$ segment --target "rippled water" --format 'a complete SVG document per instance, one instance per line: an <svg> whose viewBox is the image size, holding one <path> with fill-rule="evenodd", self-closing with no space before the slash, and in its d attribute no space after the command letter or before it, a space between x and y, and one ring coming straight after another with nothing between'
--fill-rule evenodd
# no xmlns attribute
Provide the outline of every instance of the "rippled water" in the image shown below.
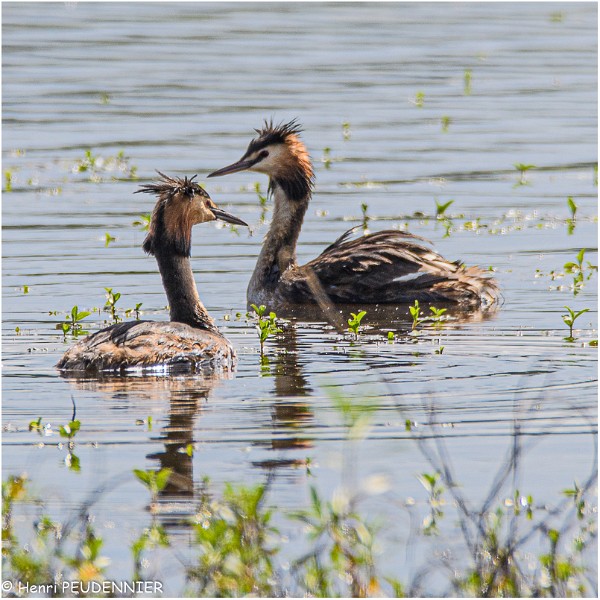
<svg viewBox="0 0 600 600"><path fill-rule="evenodd" d="M310 484L329 495L342 481L350 459L357 485L375 473L386 476L390 490L365 502L365 512L389 520L393 551L384 562L400 579L409 580L426 552L405 558L408 517L400 506L413 497L425 513L425 493L415 476L431 469L413 436L417 430L443 437L464 493L475 502L483 498L512 441L516 421L526 442L519 485L542 503L556 503L562 489L586 478L593 466L596 413L596 349L588 343L597 338L596 273L575 296L569 274L553 279L585 247L585 261L597 265L597 7L588 3L343 4L3 3L3 476L26 471L55 516L64 516L96 493L94 513L116 576L130 574L128 546L147 522L147 494L131 474L133 468L173 467L179 476L165 495L165 523L180 535L179 551L186 553L188 532L180 517L191 512L202 477L209 476L217 488L225 481L259 482L274 474L268 501L285 510L306 502ZM154 377L129 379L63 380L53 366L69 344L55 328L74 304L82 310L103 306L105 286L122 293L119 308L131 308L141 301L145 317L167 320L166 302L154 261L140 251L144 232L132 223L153 207L150 197L131 194L158 169L172 174L205 174L240 158L255 128L272 116L277 121L298 117L305 127L304 138L316 165L317 187L300 240L298 259L306 262L362 218L361 204L366 202L370 230L399 225L432 240L443 256L494 268L505 302L495 314L464 319L411 336L407 311L393 318L364 317L368 328L355 343L323 323L291 322L279 338L266 342L270 365L260 368L256 330L245 317L245 291L271 212L262 213L253 184L265 179L247 172L205 184L213 199L251 224L252 235L206 225L195 228L192 260L203 301L239 354L239 366L232 378ZM331 387L350 398L374 400L378 408L368 435L349 456L342 419L333 406ZM73 400L82 427L76 438L81 471L69 471L56 429L71 418ZM577 321L576 343L565 342L564 306L591 309ZM174 594L182 589L182 574L174 555L167 553L162 574ZM450 201L451 231L435 219L435 204ZM27 424L41 416L55 433L41 439ZM578 204L576 224L569 230L568 196ZM533 165L522 186L514 163ZM101 160L83 172L86 149ZM96 313L86 320L98 328L109 315ZM177 451L189 443L196 445L193 458ZM293 541L300 533L289 522L283 526ZM442 528L451 536L455 526L449 516ZM394 344L386 340L389 329L399 332ZM135 424L152 415L153 427Z"/></svg>

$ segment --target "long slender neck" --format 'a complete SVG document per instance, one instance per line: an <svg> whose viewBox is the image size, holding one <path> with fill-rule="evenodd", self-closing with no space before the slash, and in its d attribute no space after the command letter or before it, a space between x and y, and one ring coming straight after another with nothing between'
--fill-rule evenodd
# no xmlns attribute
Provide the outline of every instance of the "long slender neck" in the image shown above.
<svg viewBox="0 0 600 600"><path fill-rule="evenodd" d="M273 217L270 228L264 240L250 284L250 288L259 289L276 285L279 278L287 269L296 266L296 247L301 228L310 198L310 192L304 197L293 200L288 199L284 188L275 181L271 180L270 184L274 201L274 208Z"/></svg>
<svg viewBox="0 0 600 600"><path fill-rule="evenodd" d="M189 258L185 256L175 254L160 248L155 248L155 255L159 268L170 308L170 320L187 324L195 327L218 332L216 325L199 298Z"/></svg>

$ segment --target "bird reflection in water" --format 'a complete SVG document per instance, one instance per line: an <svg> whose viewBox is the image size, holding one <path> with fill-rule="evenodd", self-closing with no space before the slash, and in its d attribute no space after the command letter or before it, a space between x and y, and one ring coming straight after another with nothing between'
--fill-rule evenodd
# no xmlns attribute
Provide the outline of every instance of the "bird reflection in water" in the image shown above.
<svg viewBox="0 0 600 600"><path fill-rule="evenodd" d="M279 454L278 457L252 462L254 466L271 470L281 468L305 467L308 461L304 452L301 457L291 458L289 454L309 449L313 446L311 439L306 434L306 430L311 427L314 421L314 415L311 405L302 399L311 395L313 391L310 386L302 364L298 359L298 342L297 323L291 321L283 324L283 331L273 341L274 350L269 369L275 382L273 392L277 399L273 402L271 410L273 432L268 447Z"/></svg>
<svg viewBox="0 0 600 600"><path fill-rule="evenodd" d="M92 378L83 374L75 376L71 373L65 379L77 389L103 394L108 400L119 401L126 397L128 403L144 407L160 405L167 400L169 404L166 425L160 429L160 434L152 440L159 441L164 445L164 450L146 455L147 459L158 461L158 469L168 468L172 471L167 485L159 494L159 512L163 525L178 524L181 513L191 514L193 510L189 503L194 500L196 493L194 474L193 456L185 450L196 441L194 437L196 421L201 413L202 407L209 399L211 392L221 379L233 377L228 373L193 375L120 376L116 375L105 375Z"/></svg>

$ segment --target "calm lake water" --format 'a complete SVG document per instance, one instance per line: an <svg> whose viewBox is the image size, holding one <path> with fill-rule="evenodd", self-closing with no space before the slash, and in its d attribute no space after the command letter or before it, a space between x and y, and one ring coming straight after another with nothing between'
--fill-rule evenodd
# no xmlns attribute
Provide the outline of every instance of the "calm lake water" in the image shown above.
<svg viewBox="0 0 600 600"><path fill-rule="evenodd" d="M45 500L45 512L65 521L88 499L113 580L131 576L130 544L149 523L148 494L131 471L171 466L179 477L163 496L160 519L172 536L172 547L152 556L150 572L165 583L165 595L177 595L184 589L183 565L195 559L188 525L204 476L218 492L226 482L260 483L271 477L268 503L284 511L306 506L311 485L328 498L342 485L375 491L368 482L386 482L360 505L362 513L382 522L382 571L408 583L426 563L437 573L432 552L465 553L449 496L439 538L414 541L413 515L419 524L428 514L427 493L416 476L435 471L414 436L443 441L461 492L475 507L483 501L515 438L516 423L524 449L518 474L498 495L498 506L518 489L540 506L558 506L564 489L585 481L595 469L596 407L597 272L586 266L583 286L575 291L565 267L585 247L584 265L597 265L597 6L592 3L337 4L173 3L3 3L3 477L27 472L33 492ZM362 223L361 203L368 204L369 230L400 226L431 240L442 255L492 269L502 288L505 303L493 314L453 320L441 329L424 328L411 336L407 307L385 323L366 315L366 329L356 342L323 323L290 322L279 337L267 341L268 366L261 368L256 328L245 317L245 290L272 213L261 209L253 184L268 188L265 178L248 172L205 182L212 199L251 224L251 234L207 224L194 230L192 263L203 301L239 354L238 370L229 378L151 377L67 380L53 366L73 340L55 329L75 304L83 311L105 306L105 287L120 292L120 316L140 302L145 319L168 320L166 301L154 260L140 250L145 233L134 222L154 207L151 197L132 193L158 169L169 174L205 175L239 158L262 120L273 117L277 121L299 117L316 168L317 188L300 237L298 261L308 261L351 226ZM334 392L378 406L365 437L350 448L342 418L333 405ZM57 430L71 419L74 401L81 427L75 438L80 470L68 468L68 450ZM298 557L303 529L281 518L287 554ZM576 321L574 342L565 341L564 307L589 310ZM42 509L31 506L18 515L24 540ZM448 580L432 576L425 592L447 593ZM96 312L86 319L90 330L102 327L110 315ZM39 417L52 428L42 437L27 426ZM436 205L451 201L446 220L435 221ZM594 590L596 557L593 544L587 555ZM577 204L576 221L569 226L568 196ZM537 536L529 549L535 556L548 546ZM520 175L516 163L536 166ZM398 333L393 344L386 341L389 329ZM193 443L193 458L179 451Z"/></svg>

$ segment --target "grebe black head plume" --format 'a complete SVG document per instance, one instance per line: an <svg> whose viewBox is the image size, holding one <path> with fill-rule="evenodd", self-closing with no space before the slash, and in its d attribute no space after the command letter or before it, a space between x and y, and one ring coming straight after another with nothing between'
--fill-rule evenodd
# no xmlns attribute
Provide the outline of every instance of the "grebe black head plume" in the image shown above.
<svg viewBox="0 0 600 600"><path fill-rule="evenodd" d="M246 155L256 152L272 144L284 144L290 136L300 134L303 130L295 117L290 123L281 123L275 126L272 119L269 121L265 120L262 128L254 130L259 136L251 141L246 152Z"/></svg>
<svg viewBox="0 0 600 600"><path fill-rule="evenodd" d="M157 195L163 199L169 199L178 194L186 196L191 200L196 193L209 199L207 192L195 181L197 174L189 178L186 176L182 178L176 177L171 177L157 170L160 179L154 183L140 185L140 189L133 193L148 193Z"/></svg>

